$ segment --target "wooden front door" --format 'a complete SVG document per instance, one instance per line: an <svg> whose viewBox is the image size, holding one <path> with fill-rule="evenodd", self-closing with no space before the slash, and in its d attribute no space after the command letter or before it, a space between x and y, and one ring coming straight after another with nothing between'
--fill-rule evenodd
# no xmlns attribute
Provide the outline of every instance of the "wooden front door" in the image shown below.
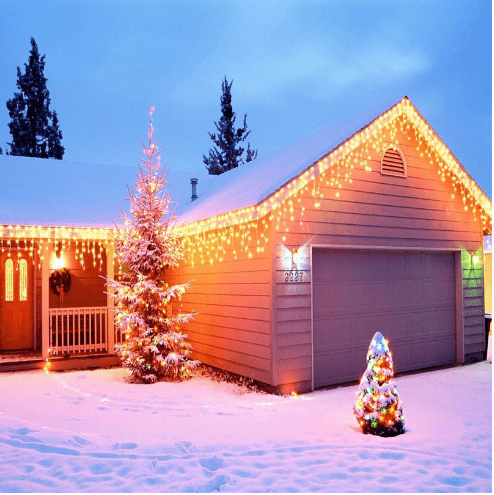
<svg viewBox="0 0 494 495"><path fill-rule="evenodd" d="M0 351L30 349L34 347L33 316L33 269L32 262L25 251L12 251L10 257L5 253L0 253Z"/></svg>

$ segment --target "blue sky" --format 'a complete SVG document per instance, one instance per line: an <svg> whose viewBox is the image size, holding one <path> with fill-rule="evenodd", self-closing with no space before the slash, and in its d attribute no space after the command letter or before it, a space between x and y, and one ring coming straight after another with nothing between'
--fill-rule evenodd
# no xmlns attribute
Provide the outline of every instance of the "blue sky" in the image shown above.
<svg viewBox="0 0 494 495"><path fill-rule="evenodd" d="M16 67L28 61L31 35L36 39L41 54L46 54L45 72L52 101L51 108L58 112L66 160L107 164L135 165L141 155L140 141L146 138L149 106L155 105L154 127L164 149L163 162L176 170L206 173L202 159L212 145L207 133L214 131L214 122L220 119L221 78L233 79L233 105L239 125L245 112L251 133L248 139L261 156L298 139L396 97L407 95L490 198L492 194L492 4L487 0L428 1L306 0L295 1L151 0L130 1L120 0L0 0L0 147L10 140L6 102L16 91Z"/></svg>

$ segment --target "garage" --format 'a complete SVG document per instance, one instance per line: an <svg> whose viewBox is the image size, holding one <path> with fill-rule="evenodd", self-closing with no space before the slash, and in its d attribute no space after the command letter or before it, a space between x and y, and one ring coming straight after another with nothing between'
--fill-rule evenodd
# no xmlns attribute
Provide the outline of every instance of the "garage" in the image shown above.
<svg viewBox="0 0 494 495"><path fill-rule="evenodd" d="M177 310L196 312L197 316L186 328L196 358L208 364L268 384L281 394L304 393L316 388L358 380L365 370L367 348L377 329L389 340L397 372L424 369L448 363L460 364L482 360L485 347L482 237L492 231L492 203L410 102L406 97L382 113L372 111L303 139L246 166L239 167L200 186L197 199L179 198L179 204L186 205L179 213L191 258L168 278L171 284L194 281Z"/></svg>
<svg viewBox="0 0 494 495"><path fill-rule="evenodd" d="M455 362L455 265L453 252L392 251L312 248L313 278L313 344L314 388L360 379L366 365L366 355L370 340L376 331L380 331L389 341L396 373Z"/></svg>

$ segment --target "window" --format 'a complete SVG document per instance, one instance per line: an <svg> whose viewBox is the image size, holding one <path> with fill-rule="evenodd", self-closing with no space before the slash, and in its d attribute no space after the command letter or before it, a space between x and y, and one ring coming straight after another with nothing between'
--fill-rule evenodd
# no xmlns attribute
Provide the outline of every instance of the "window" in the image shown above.
<svg viewBox="0 0 494 495"><path fill-rule="evenodd" d="M10 302L14 301L14 283L13 285L14 277L14 271L13 262L10 258L5 261L5 298L6 302Z"/></svg>
<svg viewBox="0 0 494 495"><path fill-rule="evenodd" d="M385 175L391 175L395 176L406 177L406 165L403 154L401 152L397 147L392 146L387 149L384 153L382 157L381 164L381 173Z"/></svg>
<svg viewBox="0 0 494 495"><path fill-rule="evenodd" d="M21 259L19 263L19 301L27 301L28 297L27 290L28 279L28 275L27 262L25 259Z"/></svg>

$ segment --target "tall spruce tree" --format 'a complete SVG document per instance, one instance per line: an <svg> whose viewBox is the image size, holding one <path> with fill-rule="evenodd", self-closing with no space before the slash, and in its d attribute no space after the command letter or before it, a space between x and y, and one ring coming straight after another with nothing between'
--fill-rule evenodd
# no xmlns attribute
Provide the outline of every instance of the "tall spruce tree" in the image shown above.
<svg viewBox="0 0 494 495"><path fill-rule="evenodd" d="M153 142L152 107L150 111L150 123L147 146L143 144L146 159L142 159L137 176L136 191L129 190L132 217L121 214L128 228L117 229L115 252L116 261L128 269L122 281L106 280L113 289L116 328L125 334L125 342L114 347L124 366L130 370L133 381L151 383L160 380L178 380L189 378L193 369L199 362L189 359L193 347L186 341L187 335L182 332L182 326L190 321L196 313L170 312L172 300L180 300L189 287L189 283L170 285L165 281L168 270L178 266L185 254L181 239L174 229L176 218L170 208L172 202L170 198L171 189L165 189L167 171L162 170L157 140Z"/></svg>
<svg viewBox="0 0 494 495"><path fill-rule="evenodd" d="M12 142L7 143L11 148L6 152L11 155L33 157L62 159L64 154L64 148L61 144L62 134L59 128L58 117L56 112L50 110L50 96L46 84L47 80L44 76L45 56L40 57L37 44L32 36L29 62L25 66L25 73L21 74L21 69L17 66L17 87L21 92L14 93L14 97L6 102L11 121L8 125L12 136Z"/></svg>
<svg viewBox="0 0 494 495"><path fill-rule="evenodd" d="M229 83L225 77L222 83L221 110L222 115L219 122L214 123L219 134L214 134L208 133L211 139L216 146L209 150L209 157L203 156L203 161L210 174L215 175L219 175L244 163L242 156L243 152L246 151L246 163L254 160L257 156L257 150L252 150L249 142L247 150L237 145L245 140L251 132L247 130L246 113L244 116L243 126L235 130L235 125L236 115L232 108L231 97L231 88L233 81Z"/></svg>

